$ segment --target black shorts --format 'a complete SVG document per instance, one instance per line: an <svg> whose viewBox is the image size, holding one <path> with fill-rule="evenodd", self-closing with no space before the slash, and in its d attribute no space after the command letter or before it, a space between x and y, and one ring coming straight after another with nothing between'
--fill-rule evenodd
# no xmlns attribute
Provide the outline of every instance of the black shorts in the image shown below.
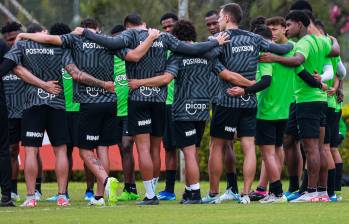
<svg viewBox="0 0 349 224"><path fill-rule="evenodd" d="M334 125L334 123L336 119L335 109L333 108L327 107L326 112L326 122L325 131L324 144L329 144L331 143L331 139L333 135L333 131L335 123Z"/></svg>
<svg viewBox="0 0 349 224"><path fill-rule="evenodd" d="M122 116L124 117L119 117L121 123L120 124L122 128L121 131L122 131L121 134L123 136L131 137L130 136L128 129L128 116Z"/></svg>
<svg viewBox="0 0 349 224"><path fill-rule="evenodd" d="M324 111L326 110L327 104L328 103L322 102L307 102L305 103L297 103L296 106L296 110L297 122L299 130L299 135L300 139L311 138L319 138L320 134L320 130L321 124L325 114Z"/></svg>
<svg viewBox="0 0 349 224"><path fill-rule="evenodd" d="M296 107L296 103L292 103L290 106L289 112L289 116L286 127L285 134L293 136L297 138L298 140L299 136L299 132L297 122Z"/></svg>
<svg viewBox="0 0 349 224"><path fill-rule="evenodd" d="M9 135L9 143L10 145L17 144L20 142L21 138L21 120L23 119L17 118L10 118L8 119Z"/></svg>
<svg viewBox="0 0 349 224"><path fill-rule="evenodd" d="M330 147L333 148L338 148L340 145L342 141L342 137L339 133L339 122L341 118L341 111L337 112L335 112L334 115L333 125L331 127L331 132Z"/></svg>
<svg viewBox="0 0 349 224"><path fill-rule="evenodd" d="M79 146L78 145L78 128L79 116L79 112L66 112L67 121L68 129L69 143L67 144L67 148L71 149L71 148Z"/></svg>
<svg viewBox="0 0 349 224"><path fill-rule="evenodd" d="M78 123L79 129L78 145L80 149L86 149L90 150L95 148L98 146L108 146L115 145L121 142L121 127L120 120L115 114L116 103L114 102L112 103L92 103L80 104L79 121Z"/></svg>
<svg viewBox="0 0 349 224"><path fill-rule="evenodd" d="M61 109L55 109L47 105L41 105L39 106L34 106L23 111L22 123L22 127L21 138L23 146L41 147L44 135L46 129L50 142L52 146L57 146L64 145L69 143L67 119L65 110Z"/></svg>
<svg viewBox="0 0 349 224"><path fill-rule="evenodd" d="M283 144L283 138L287 124L287 120L265 120L257 119L256 128L256 144L259 145L274 145L277 147L281 147Z"/></svg>
<svg viewBox="0 0 349 224"><path fill-rule="evenodd" d="M200 147L200 145L205 129L206 122L204 121L174 121L174 128L175 144L177 148L183 148L188 146L195 145L196 147Z"/></svg>
<svg viewBox="0 0 349 224"><path fill-rule="evenodd" d="M175 142L174 127L174 123L172 119L172 105L166 105L166 109L165 124L164 132L163 137L163 142L165 150L176 150Z"/></svg>
<svg viewBox="0 0 349 224"><path fill-rule="evenodd" d="M142 134L149 134L153 136L159 137L163 136L165 120L166 113L165 108L166 107L165 103L157 102L145 102L131 101L130 99L128 106L129 128L129 132L131 136Z"/></svg>
<svg viewBox="0 0 349 224"><path fill-rule="evenodd" d="M232 140L236 131L237 131L239 137L254 137L256 132L256 112L257 112L256 108L230 108L217 105L215 111L214 111L211 123L210 131L210 135L213 137L220 138L228 140Z"/></svg>

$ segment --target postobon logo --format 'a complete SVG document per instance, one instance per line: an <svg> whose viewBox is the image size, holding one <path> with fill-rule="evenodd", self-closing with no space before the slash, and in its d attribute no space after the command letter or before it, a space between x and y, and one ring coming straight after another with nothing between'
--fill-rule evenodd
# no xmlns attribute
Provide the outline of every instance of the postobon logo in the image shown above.
<svg viewBox="0 0 349 224"><path fill-rule="evenodd" d="M38 97L41 99L49 99L51 100L57 96L53 94L51 94L49 93L40 88L38 88L37 93Z"/></svg>
<svg viewBox="0 0 349 224"><path fill-rule="evenodd" d="M207 104L203 103L202 104L200 103L196 103L190 102L192 103L186 103L185 106L186 112L191 115L194 115L198 112L196 111L203 111L207 109Z"/></svg>
<svg viewBox="0 0 349 224"><path fill-rule="evenodd" d="M148 97L152 95L153 93L157 94L162 90L158 87L149 87L141 86L140 89L140 93L144 96Z"/></svg>
<svg viewBox="0 0 349 224"><path fill-rule="evenodd" d="M117 83L121 86L125 86L128 85L127 78L127 76L125 75L118 75L120 76L116 76L115 81Z"/></svg>
<svg viewBox="0 0 349 224"><path fill-rule="evenodd" d="M101 88L95 87L86 87L86 92L89 96L93 97L97 97L99 94L99 93L103 94L107 93L105 92L107 91Z"/></svg>

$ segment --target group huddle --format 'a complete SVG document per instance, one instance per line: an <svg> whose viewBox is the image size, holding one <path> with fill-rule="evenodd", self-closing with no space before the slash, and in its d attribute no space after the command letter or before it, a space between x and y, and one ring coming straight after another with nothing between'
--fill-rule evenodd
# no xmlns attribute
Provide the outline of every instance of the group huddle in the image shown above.
<svg viewBox="0 0 349 224"><path fill-rule="evenodd" d="M66 24L58 23L50 28L49 33L37 24L30 25L25 33L12 23L2 29L4 39L12 45L3 58L0 69L7 106L12 172L11 199L17 201L18 151L19 141L24 146L26 154L24 165L27 195L22 207L35 207L41 197L41 161L38 151L41 146L46 130L56 157L56 172L58 187L58 194L49 199L61 206L69 206L68 181L72 167L72 152L74 147L79 148L80 156L84 162L87 184L85 198L91 206L113 205L119 201L138 200L134 171L133 146L134 142L138 151L139 167L145 190L145 197L137 205L158 205L160 200L176 200L174 189L176 177L178 148L183 151L185 163L185 189L180 204L217 204L231 199L246 204L256 200L262 203L305 202L327 202L340 200L340 183L343 167L338 148L342 140L339 129L343 98L342 81L347 72L339 56L340 47L336 39L327 34L322 23L314 18L311 6L305 1L296 1L286 17L256 18L251 24L250 31L239 29L243 11L237 3L223 5L218 11L212 10L205 15L205 22L211 35L206 42L196 42L197 34L192 22L180 19L173 13L167 13L159 19L164 31L148 28L139 15L130 13L124 20L124 25L116 25L111 32L111 36L101 34L98 23L93 19L85 19L73 32ZM200 190L199 150L205 127L210 122L210 137L208 169L210 188L206 196L202 197ZM118 179L109 176L108 147L117 144L120 150L124 176L124 189L121 195L117 195ZM239 139L244 154L243 173L243 188L240 193L237 185L236 160L233 145L235 139ZM160 172L160 151L162 141L166 152L166 188L157 194L156 190ZM261 151L262 161L259 184L255 191L251 190L256 171L256 144ZM288 191L284 192L280 178L286 163L290 182ZM228 185L226 191L220 196L219 185L224 166ZM97 185L95 193L92 186L96 179Z"/></svg>

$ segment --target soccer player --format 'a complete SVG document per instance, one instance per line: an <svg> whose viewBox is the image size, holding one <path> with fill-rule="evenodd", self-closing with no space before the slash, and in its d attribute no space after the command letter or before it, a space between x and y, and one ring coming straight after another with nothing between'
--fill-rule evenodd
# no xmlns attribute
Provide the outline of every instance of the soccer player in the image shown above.
<svg viewBox="0 0 349 224"><path fill-rule="evenodd" d="M211 142L209 163L210 175L210 190L207 196L202 201L206 203L214 203L218 198L219 189L218 186L220 176L222 172L222 152L224 145L233 140L235 131L241 139L242 147L244 151L244 187L241 200L244 204L250 202L248 195L254 178L256 167L256 160L254 140L255 132L256 106L256 98L254 94L256 87L248 87L246 91L252 91L246 96L232 97L227 94L227 89L231 88L233 85L225 80L221 79L219 98L216 109L213 115L211 126ZM242 18L242 10L238 4L232 3L223 6L220 12L219 22L221 31L225 31L229 35L230 39L229 43L218 48L218 56L223 66L217 73L222 69L226 69L230 71L238 71L246 78L250 80L254 80L256 74L259 52L263 50L282 54L286 53L292 49L292 45L278 45L268 42L260 36L237 28Z"/></svg>
<svg viewBox="0 0 349 224"><path fill-rule="evenodd" d="M137 192L135 181L134 165L133 148L134 142L128 131L128 95L129 91L128 87L128 83L126 75L125 61L121 60L118 56L114 56L114 66L115 86L115 90L117 97L117 116L121 118L122 136L121 143L118 144L121 156L124 176L124 188L122 194L116 198L120 201L136 200L140 198ZM118 35L126 29L123 25L116 25L111 31L111 35L114 36Z"/></svg>
<svg viewBox="0 0 349 224"><path fill-rule="evenodd" d="M129 100L129 131L134 137L139 155L140 163L140 167L146 190L146 196L140 205L150 205L159 203L158 199L155 195L155 191L160 169L160 159L159 155L160 145L163 133L165 110L166 87L156 88L152 88L141 86L140 88L131 92ZM226 36L223 34L210 41L196 44L189 44L181 42L168 33L161 33L160 37L155 41L147 54L138 55L138 63L134 63L126 62L127 78L146 78L160 75L165 68L165 64L167 55L167 50L171 50L176 52L193 55L197 55L206 52L220 44L224 44ZM138 15L132 14L125 18L124 25L130 29L119 36L113 38L100 36L87 30L83 30L83 35L101 45L111 49L119 49L125 47L132 49L136 48L139 44L139 42L144 40L148 34L142 19ZM128 56L128 48L120 52L122 57ZM81 33L81 29L76 29L76 33Z"/></svg>
<svg viewBox="0 0 349 224"><path fill-rule="evenodd" d="M174 79L167 85L166 111L163 138L163 143L165 150L165 164L166 168L165 179L165 189L158 194L157 196L159 200L176 200L176 195L174 191L175 185L176 175L178 160L178 153L174 144L174 127L172 119L172 106L174 98L173 99L174 91ZM173 28L178 19L177 15L170 12L165 14L160 18L160 22L164 31L170 33L172 33Z"/></svg>
<svg viewBox="0 0 349 224"><path fill-rule="evenodd" d="M225 166L226 178L227 185L225 193L219 197L219 200L217 200L217 203L222 202L228 200L238 200L239 198L237 182L236 167L235 168L236 161L235 154L233 148L233 144L229 143L224 146L224 162ZM218 34L220 32L219 23L218 21L219 17L217 10L211 10L206 13L205 18L205 23L208 30L212 36L209 37L209 39L213 36ZM217 104L219 92L219 77L214 75L210 75L211 82L210 80L212 112L213 114Z"/></svg>

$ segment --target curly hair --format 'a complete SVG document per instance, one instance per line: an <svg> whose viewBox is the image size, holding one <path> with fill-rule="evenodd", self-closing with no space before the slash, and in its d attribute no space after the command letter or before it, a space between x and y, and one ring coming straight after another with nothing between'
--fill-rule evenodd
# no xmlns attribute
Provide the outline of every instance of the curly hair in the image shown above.
<svg viewBox="0 0 349 224"><path fill-rule="evenodd" d="M180 21L176 22L173 28L172 34L182 41L196 41L197 35L196 30L192 22L185 20L178 20Z"/></svg>
<svg viewBox="0 0 349 224"><path fill-rule="evenodd" d="M16 22L9 22L7 23L2 27L1 32L3 34L12 32L17 31L21 31L22 25Z"/></svg>

